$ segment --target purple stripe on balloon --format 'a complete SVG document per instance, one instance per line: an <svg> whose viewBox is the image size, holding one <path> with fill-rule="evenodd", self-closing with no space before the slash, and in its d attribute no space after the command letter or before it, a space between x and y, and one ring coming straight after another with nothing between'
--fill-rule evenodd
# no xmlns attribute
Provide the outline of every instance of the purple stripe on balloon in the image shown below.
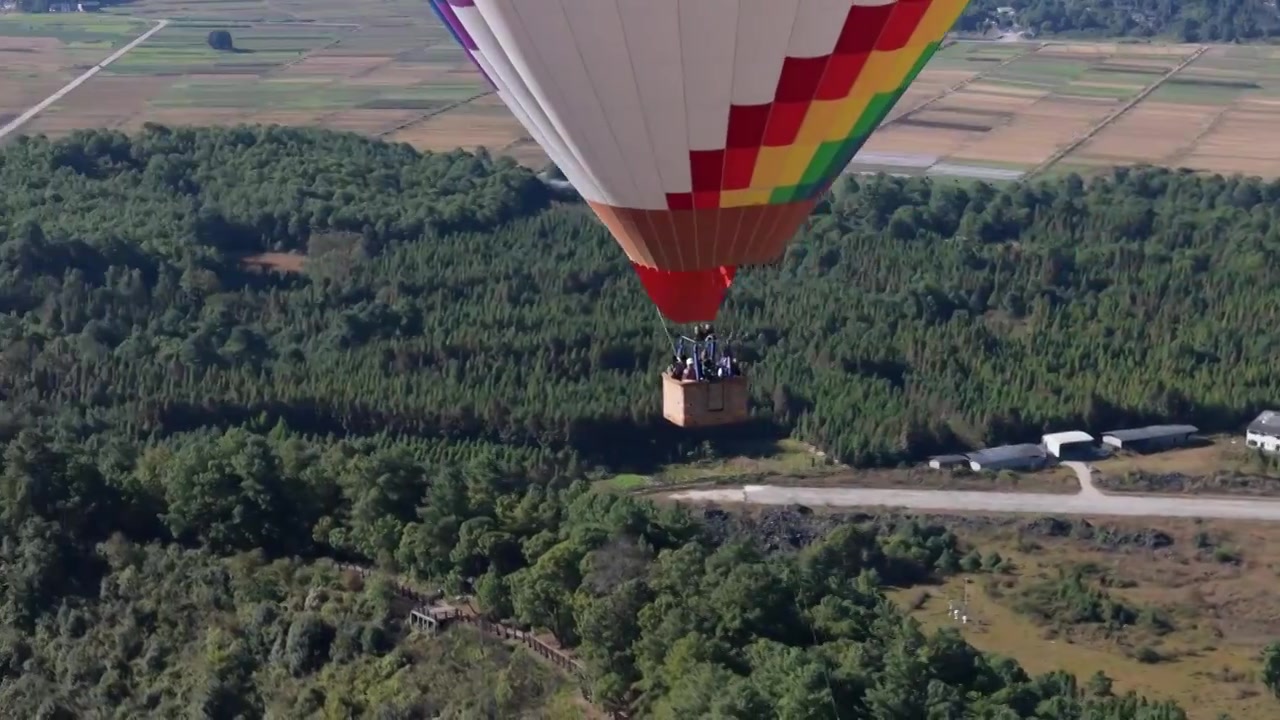
<svg viewBox="0 0 1280 720"><path fill-rule="evenodd" d="M479 49L471 37L453 9L454 6L463 7L473 7L473 3L469 0L463 0L465 4L451 0L432 0L432 4L436 7L437 14L441 16L449 30L462 46L469 51L475 51Z"/></svg>
<svg viewBox="0 0 1280 720"><path fill-rule="evenodd" d="M475 55L478 51L478 47L464 26L450 4L466 7L474 7L473 0L430 0L430 4L437 15L455 39L462 47L472 63L491 86L497 87L478 61Z"/></svg>

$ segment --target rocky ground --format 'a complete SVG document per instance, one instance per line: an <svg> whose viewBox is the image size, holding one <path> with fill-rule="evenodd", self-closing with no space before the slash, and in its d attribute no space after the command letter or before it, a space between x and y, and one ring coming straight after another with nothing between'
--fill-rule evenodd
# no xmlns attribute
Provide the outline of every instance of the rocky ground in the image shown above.
<svg viewBox="0 0 1280 720"><path fill-rule="evenodd" d="M1095 484L1103 490L1115 492L1132 492L1170 494L1242 495L1247 496L1270 497L1280 496L1280 478L1226 471L1202 476L1194 476L1176 472L1160 472L1133 471L1123 474L1105 474L1095 477Z"/></svg>
<svg viewBox="0 0 1280 720"><path fill-rule="evenodd" d="M913 521L925 525L945 526L961 536L988 535L995 531L1014 531L1023 541L1038 538L1075 538L1099 549L1113 551L1125 549L1159 550L1173 546L1176 540L1160 529L1094 523L1081 518L1045 517L1030 519L1006 517L927 515L908 515L900 513L836 512L816 512L804 506L762 507L743 513L711 507L701 509L702 518L712 538L720 543L741 536L751 537L772 553L798 550L816 541L835 528L846 523L872 523L888 533L904 522Z"/></svg>

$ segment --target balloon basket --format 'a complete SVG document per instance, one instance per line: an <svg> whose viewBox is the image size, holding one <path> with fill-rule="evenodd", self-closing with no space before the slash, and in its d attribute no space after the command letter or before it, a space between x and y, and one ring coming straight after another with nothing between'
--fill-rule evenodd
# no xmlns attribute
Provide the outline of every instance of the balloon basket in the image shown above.
<svg viewBox="0 0 1280 720"><path fill-rule="evenodd" d="M706 381L688 380L678 380L664 373L663 378L663 411L665 419L678 426L686 428L700 428L743 423L749 421L748 406L748 379L743 375Z"/></svg>

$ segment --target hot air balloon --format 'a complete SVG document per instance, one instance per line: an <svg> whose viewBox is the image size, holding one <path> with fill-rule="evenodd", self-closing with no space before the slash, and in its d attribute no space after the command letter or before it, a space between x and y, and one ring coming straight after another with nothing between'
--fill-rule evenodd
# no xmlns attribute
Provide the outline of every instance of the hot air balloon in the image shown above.
<svg viewBox="0 0 1280 720"><path fill-rule="evenodd" d="M711 322L715 317L739 266L774 263L817 203L937 49L968 0L431 0L436 12L519 121L585 199L622 247L659 312L674 323ZM691 399L692 413L666 413L677 425L736 423L746 416L745 379L724 389L723 401ZM723 404L722 411L697 411Z"/></svg>

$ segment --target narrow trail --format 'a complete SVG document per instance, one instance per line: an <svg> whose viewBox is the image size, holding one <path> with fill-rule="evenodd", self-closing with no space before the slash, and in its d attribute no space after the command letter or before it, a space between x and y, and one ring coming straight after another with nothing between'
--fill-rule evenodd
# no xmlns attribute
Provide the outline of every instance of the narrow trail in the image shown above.
<svg viewBox="0 0 1280 720"><path fill-rule="evenodd" d="M19 129L28 122L113 63L121 58L169 25L170 20L159 20L154 26L45 99L0 128L0 141Z"/></svg>

